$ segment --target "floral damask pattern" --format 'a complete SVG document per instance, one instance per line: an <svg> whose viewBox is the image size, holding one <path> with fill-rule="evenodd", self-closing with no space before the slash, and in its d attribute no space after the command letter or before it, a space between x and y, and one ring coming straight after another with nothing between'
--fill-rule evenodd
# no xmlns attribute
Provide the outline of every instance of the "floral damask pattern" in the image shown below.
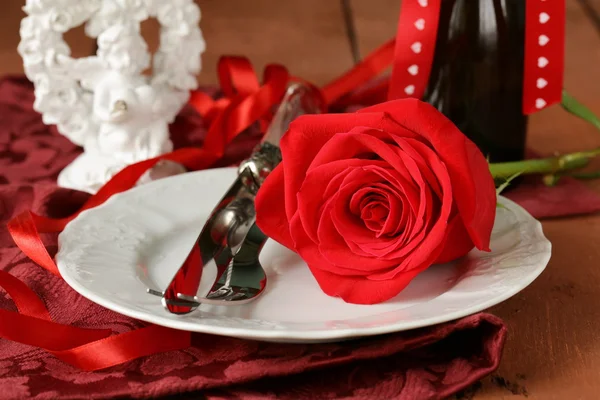
<svg viewBox="0 0 600 400"><path fill-rule="evenodd" d="M117 396L148 397L200 390L210 399L247 399L256 398L301 399L305 398L396 399L435 399L454 393L495 369L499 361L505 334L503 323L492 315L480 314L452 323L417 331L333 344L309 345L273 344L199 334L193 336L193 346L188 349L153 355L98 372L84 372L62 362L43 350L0 339L0 397L7 399L109 398ZM82 205L89 195L55 187L58 172L81 151L51 127L46 127L33 108L33 87L25 78L16 77L0 81L0 268L22 280L43 299L55 321L81 327L108 328L116 333L138 328L141 323L103 308L81 297L64 282L33 263L15 245L5 227L6 222L22 211L30 209L41 214L57 217L69 215ZM200 144L205 132L200 118L189 109L185 109L171 127L173 141L176 147ZM220 164L227 165L246 156L258 139L255 129L236 140ZM14 303L0 290L0 308L15 311ZM56 235L48 235L45 239L50 251L56 251Z"/></svg>

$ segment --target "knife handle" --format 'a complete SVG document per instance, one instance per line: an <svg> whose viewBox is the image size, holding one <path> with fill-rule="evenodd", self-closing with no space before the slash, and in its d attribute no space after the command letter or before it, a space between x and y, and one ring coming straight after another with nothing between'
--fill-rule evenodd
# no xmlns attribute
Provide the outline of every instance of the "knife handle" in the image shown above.
<svg viewBox="0 0 600 400"><path fill-rule="evenodd" d="M305 114L318 114L325 109L322 99L314 89L306 84L299 82L295 82L290 84L263 138L262 143L269 143L279 148L280 141L288 129L292 121L298 117Z"/></svg>
<svg viewBox="0 0 600 400"><path fill-rule="evenodd" d="M251 172L252 179L247 178L242 178L244 184L255 195L259 188L267 177L282 160L281 152L279 148L280 141L287 131L292 121L298 117L305 114L316 114L321 112L324 108L321 98L313 88L303 83L292 83L288 88L268 128L262 141L254 150L251 157L241 163L238 170L240 174L247 169Z"/></svg>
<svg viewBox="0 0 600 400"><path fill-rule="evenodd" d="M281 161L282 159L281 152L279 148L267 142L260 144L250 157L242 162L239 167L240 177L245 187L251 192L254 197L257 194L258 190L268 176Z"/></svg>
<svg viewBox="0 0 600 400"><path fill-rule="evenodd" d="M253 199L242 197L234 200L218 213L212 223L210 230L210 235L213 242L222 247L226 246L232 249L232 253L235 254L236 250L242 243L250 227L255 219L255 212Z"/></svg>

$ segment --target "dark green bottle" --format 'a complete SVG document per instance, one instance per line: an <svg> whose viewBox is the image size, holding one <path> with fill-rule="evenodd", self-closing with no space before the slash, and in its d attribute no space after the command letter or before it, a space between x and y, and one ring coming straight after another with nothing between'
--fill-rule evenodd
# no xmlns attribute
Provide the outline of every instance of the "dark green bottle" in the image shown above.
<svg viewBox="0 0 600 400"><path fill-rule="evenodd" d="M522 113L525 31L525 0L442 0L435 56L425 99L448 117L470 138L475 142L491 162L500 162L524 159L526 135L528 118Z"/></svg>

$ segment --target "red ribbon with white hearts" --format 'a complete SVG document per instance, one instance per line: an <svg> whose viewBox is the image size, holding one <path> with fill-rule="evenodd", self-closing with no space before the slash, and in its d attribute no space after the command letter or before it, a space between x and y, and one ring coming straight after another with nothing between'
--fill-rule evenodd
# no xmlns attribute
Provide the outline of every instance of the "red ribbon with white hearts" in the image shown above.
<svg viewBox="0 0 600 400"><path fill-rule="evenodd" d="M566 0L524 0L526 4L525 49L523 91L523 112L526 116L561 102L563 86L565 43L565 26ZM441 4L442 0L403 0L396 38L392 75L388 95L390 99L409 97L422 98L428 85L435 49Z"/></svg>

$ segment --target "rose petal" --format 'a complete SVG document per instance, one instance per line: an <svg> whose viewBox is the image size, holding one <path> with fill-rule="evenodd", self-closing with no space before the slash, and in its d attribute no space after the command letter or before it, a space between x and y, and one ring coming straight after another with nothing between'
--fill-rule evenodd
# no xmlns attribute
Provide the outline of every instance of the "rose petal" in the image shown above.
<svg viewBox="0 0 600 400"><path fill-rule="evenodd" d="M334 201L328 202L323 211L323 215L319 224L319 237L318 248L319 252L325 259L331 265L354 271L362 271L362 275L386 271L390 268L398 265L398 261L393 259L388 261L384 258L376 258L369 254L356 252L350 250L348 244L335 225L332 219L329 215L333 213ZM335 272L338 270L330 270L330 272Z"/></svg>
<svg viewBox="0 0 600 400"><path fill-rule="evenodd" d="M369 165L362 168L378 175L381 178L374 177L372 182L384 182L389 183L389 187L400 197L402 195L406 197L408 205L415 214L418 212L419 206L419 188L412 178L407 179L395 170L390 167L388 163L382 162L382 166L376 165Z"/></svg>
<svg viewBox="0 0 600 400"><path fill-rule="evenodd" d="M435 159L439 159L439 156L428 146L420 141L408 138L402 138L396 135L390 135L400 148L400 149L411 157L417 165L421 173L432 189L438 197L441 197L441 188L436 176L435 171L432 170L431 160Z"/></svg>
<svg viewBox="0 0 600 400"><path fill-rule="evenodd" d="M372 257L362 257L358 254L354 254L348 251L348 247L339 234L331 222L331 218L327 218L319 227L319 234L320 238L327 237L326 245L342 254L342 263L331 262L322 251L320 242L313 242L302 228L300 219L297 214L290 222L290 231L296 246L296 251L301 255L308 251L319 253L318 258L320 258L322 265L326 265L329 272L342 276L363 276L367 273L376 272L382 272L398 263L392 262L385 263L385 260L377 260ZM327 213L328 209L331 205L332 199L325 204L323 213Z"/></svg>
<svg viewBox="0 0 600 400"><path fill-rule="evenodd" d="M443 194L439 216L433 225L424 236L418 235L419 240L411 239L407 246L389 255L407 256L398 267L382 274L374 274L369 276L370 279L379 280L392 279L396 274L406 270L417 269L430 266L436 260L443 249L443 244L446 237L448 222L453 207L452 196L452 187L448 173L441 161L433 158L432 163L432 168L437 171ZM418 251L414 251L409 254L406 253L406 249L412 249L418 241Z"/></svg>
<svg viewBox="0 0 600 400"><path fill-rule="evenodd" d="M388 168L364 167L380 175L385 181L390 182L392 188L396 188L398 192L397 200L401 201L403 211L399 218L401 218L398 224L396 224L396 229L392 230L396 215L394 207L390 206L391 213L387 222L388 226L384 227L385 232L389 232L389 236L396 236L402 230L402 239L413 230L414 224L414 217L418 211L420 202L419 199L419 190L414 181L408 181L404 179L395 171Z"/></svg>
<svg viewBox="0 0 600 400"><path fill-rule="evenodd" d="M370 149L377 153L384 161L388 162L393 169L399 172L406 170L412 179L420 189L420 195L419 208L416 215L416 222L411 235L416 235L424 229L428 221L428 211L431 211L432 202L431 189L425 182L419 168L414 160L405 153L401 151L394 151L390 145L382 141L380 138L376 137L379 133L374 131L369 131L366 135L364 130L360 133L355 133L352 137L357 141L363 144L366 149ZM403 251L403 255L415 247L412 246Z"/></svg>
<svg viewBox="0 0 600 400"><path fill-rule="evenodd" d="M396 224L398 221L398 217L404 212L404 207L402 203L396 195L392 195L389 193L377 194L371 194L366 197L366 204L361 208L360 217L367 227L375 233L377 238L390 233L385 231L386 225L389 225L390 215L393 212ZM395 224L394 228L398 228Z"/></svg>
<svg viewBox="0 0 600 400"><path fill-rule="evenodd" d="M423 228L427 225L428 218L424 218L426 211L431 209L431 195L427 186L424 182L417 165L411 158L404 154L394 152L387 143L382 142L377 136L382 134L374 130L354 129L347 135L339 135L331 140L327 145L331 145L339 136L345 136L346 145L352 142L347 139L352 138L363 144L366 151L372 151L396 169L400 171L408 169L411 175L421 188L421 202L414 231L419 233L412 238L407 245L386 256L386 258L398 257L398 258L406 256L423 241L427 235L428 239L425 243L429 246L428 250L430 257L436 255L435 251L443 238L443 231L439 226L431 237ZM350 259L348 249L335 244L332 238L337 236L334 228L330 226L328 218L321 218L319 224L319 237L321 232L326 232L325 240L333 243L326 243L320 236L318 241L320 251L332 264L353 269L353 265L348 263ZM414 268L422 259L429 259L426 255L417 256L411 254L408 260L404 260L396 271L387 271L384 276L396 273L404 268ZM451 194L446 193L444 200L449 202L442 208L441 222L445 225L452 205ZM379 264L363 257L361 261L368 270L380 269L389 263ZM444 166L438 160L437 165L445 170ZM447 181L450 191L451 187ZM338 244L342 241L337 240Z"/></svg>
<svg viewBox="0 0 600 400"><path fill-rule="evenodd" d="M461 133L453 123L431 105L415 99L401 99L380 104L359 110L358 114L373 114L386 113L400 125L422 136L429 142L446 165L454 188L454 198L460 214L472 240L476 247L482 250L489 251L489 244L496 211L496 198L494 182L486 160L484 156L474 143Z"/></svg>
<svg viewBox="0 0 600 400"><path fill-rule="evenodd" d="M383 164L383 162L370 160L353 159L349 160L337 160L313 169L308 173L297 195L297 202L298 212L303 225L312 241L318 242L317 229L324 201L330 198L334 193L338 191L341 184L346 175L355 167Z"/></svg>
<svg viewBox="0 0 600 400"><path fill-rule="evenodd" d="M406 197L399 188L394 186L394 181L386 181L382 175L383 169L379 167L363 167L354 169L345 176L334 202L331 215L323 213L322 217L330 217L337 229L351 249L355 245L360 246L364 244L368 246L364 248L365 253L376 257L381 249L388 247L388 241L397 242L397 238L390 236L381 238L382 234L375 234L369 229L365 227L365 222L357 217L358 212L353 212L352 208L357 208L357 203L353 206L352 202L360 202L360 193L376 194L378 198L386 200L385 208L390 215L389 205L400 205L400 208L393 210L393 214L401 213L404 208L401 199ZM377 248L374 253L370 250L373 246ZM411 213L410 207L407 207L406 213ZM394 171L389 171L389 175L393 175Z"/></svg>
<svg viewBox="0 0 600 400"><path fill-rule="evenodd" d="M388 300L399 294L421 271L416 269L399 274L393 279L385 281L375 281L367 279L363 276L349 275L341 275L334 271L340 268L327 262L314 243L310 241L306 235L299 231L298 243L300 243L299 254L308 265L319 286L327 295L341 298L348 303L359 304L377 304Z"/></svg>
<svg viewBox="0 0 600 400"><path fill-rule="evenodd" d="M389 213L382 229L384 233L375 235L375 240L371 238L359 241L356 237L353 242L346 236L343 237L352 252L365 256L376 256L379 254L387 254L394 249L404 244L406 238L414 225L414 213L409 205L406 205L406 197L398 195L394 193L387 193L389 205ZM332 217L338 231L344 232L340 221L344 216L334 213ZM392 232L386 233L389 231L388 225L397 228ZM368 192L371 188L360 189Z"/></svg>
<svg viewBox="0 0 600 400"><path fill-rule="evenodd" d="M397 242L397 238L382 238L378 239L379 236L366 226L365 222L361 218L350 211L351 197L360 189L356 189L380 177L368 170L362 169L355 170L348 174L333 203L330 213L323 213L321 221L322 224L324 218L330 218L338 232L343 238L350 249L355 250L354 245L362 250L358 253L364 256L381 256L380 252L371 250L370 245L375 243L382 247L389 247L388 242ZM368 187L371 192L376 193L378 197L385 198L390 190L384 183L380 182L372 183ZM398 247L395 243L392 248Z"/></svg>
<svg viewBox="0 0 600 400"><path fill-rule="evenodd" d="M448 225L443 251L440 254L434 263L445 263L453 261L464 256L470 252L474 247L470 237L459 215L457 213L450 221Z"/></svg>
<svg viewBox="0 0 600 400"><path fill-rule="evenodd" d="M346 133L342 133L335 136L328 142L324 146L323 151L317 155L314 164L324 163L330 160L332 153L336 156L351 157L354 155L362 153L374 153L378 155L400 174L408 179L415 181L417 185L421 188L421 200L419 203L419 211L417 212L416 225L414 229L415 234L421 231L424 227L426 222L424 218L426 212L431 206L430 201L424 199L430 197L429 193L426 193L426 186L418 168L415 162L401 152L396 152L390 144L383 141L385 139L392 141L388 133L375 129L370 129L362 127L357 127ZM387 126L388 130L394 128L398 132L398 126ZM409 137L414 134L407 131L405 132Z"/></svg>
<svg viewBox="0 0 600 400"><path fill-rule="evenodd" d="M348 276L341 276L327 272L327 266L323 265L322 259L314 249L305 249L301 254L302 258L306 261L312 273L320 287L327 295L341 298L346 302L356 304L377 304L391 299L396 296L422 271L416 269L398 274L392 279L383 281L375 281L364 277Z"/></svg>
<svg viewBox="0 0 600 400"><path fill-rule="evenodd" d="M386 151L388 159L384 158L386 162L391 163L389 157L396 158L396 162L392 163L397 172L402 175L408 180L414 183L414 178L404 164L403 160L391 148L390 143L394 144L388 133L373 128L355 127L350 132L337 134L323 146L322 151L318 153L308 170L307 177L314 170L322 169L324 165L329 166L332 160L339 162L338 158L356 157L366 154L373 154L381 156L378 151ZM412 205L419 204L420 212L417 214L419 222L413 231L414 233L418 233L424 228L425 224L424 216L427 210L431 210L431 202L423 199L431 196L425 192L422 184L421 201L415 201L411 202ZM414 162L408 160L411 164L412 174L418 173L418 169ZM386 128L390 129L394 128L398 131L397 126L391 126L388 119ZM309 235L316 242L314 230L310 230ZM367 137L370 141L366 144L364 140L356 140L360 137ZM328 185L328 189L329 197L333 192L332 185ZM406 131L407 136L415 135L412 132ZM319 180L318 185L323 185L322 180ZM337 189L337 181L334 189ZM303 219L305 214L302 210ZM314 223L309 225L315 227ZM388 143L382 141L386 139Z"/></svg>
<svg viewBox="0 0 600 400"><path fill-rule="evenodd" d="M324 114L304 115L297 118L291 123L287 133L283 137L280 145L284 161L282 165L285 171L285 207L288 220L291 220L297 208L297 202L296 195L300 189L305 178L308 169L318 154L322 153L322 147L333 137L340 132L347 132L358 126L363 126L383 129L395 123L383 113L359 114L353 113L351 114Z"/></svg>
<svg viewBox="0 0 600 400"><path fill-rule="evenodd" d="M388 163L391 161L379 152L384 151L388 158L390 157L397 158L391 145L393 142L390 136L387 132L369 127L357 126L347 132L339 133L331 138L323 147L312 162L308 171L339 159L354 159L358 158L363 159L368 155L372 156L374 155L379 159L383 159ZM391 166L407 179L412 179L409 171L401 163L397 162ZM398 130L399 126L392 121L387 119L387 128ZM409 135L415 135L408 130L402 133ZM362 137L368 138L369 142L358 139Z"/></svg>
<svg viewBox="0 0 600 400"><path fill-rule="evenodd" d="M361 218L367 227L369 229L374 232L377 239L384 233L382 231L390 211L388 205L383 200L379 199L375 199L367 205L361 212Z"/></svg>
<svg viewBox="0 0 600 400"><path fill-rule="evenodd" d="M413 224L414 214L410 208L410 205L406 205L407 200L406 196L398 197L389 195L389 213L385 222L381 230L381 236L394 237L399 237L400 243L404 243L404 241L412 230Z"/></svg>
<svg viewBox="0 0 600 400"><path fill-rule="evenodd" d="M284 187L284 172L283 168L275 168L265 181L258 192L255 203L256 213L256 223L263 233L284 246L290 249L294 249L293 241L290 235L290 228L283 203L284 195L283 191Z"/></svg>
<svg viewBox="0 0 600 400"><path fill-rule="evenodd" d="M321 220L319 221L317 230L318 236L317 240L312 240L308 234L300 212L303 208L304 200L311 198L310 196L298 196L300 209L294 216L290 222L290 232L296 249L299 253L306 247L320 246L324 239L327 246L337 248L339 253L343 253L342 259L339 263L333 262L329 265L330 271L342 275L364 275L365 272L378 272L383 271L395 263L374 259L372 256L364 257L360 263L353 262L361 257L349 251L348 247L331 222L331 210L327 207L331 207L339 193L326 200L324 205L319 201L319 211L315 215L320 216ZM316 181L320 176L316 170L312 172ZM308 178L304 185L310 186ZM310 218L307 223L312 223ZM324 219L327 223L323 224ZM323 185L317 186L322 188Z"/></svg>

